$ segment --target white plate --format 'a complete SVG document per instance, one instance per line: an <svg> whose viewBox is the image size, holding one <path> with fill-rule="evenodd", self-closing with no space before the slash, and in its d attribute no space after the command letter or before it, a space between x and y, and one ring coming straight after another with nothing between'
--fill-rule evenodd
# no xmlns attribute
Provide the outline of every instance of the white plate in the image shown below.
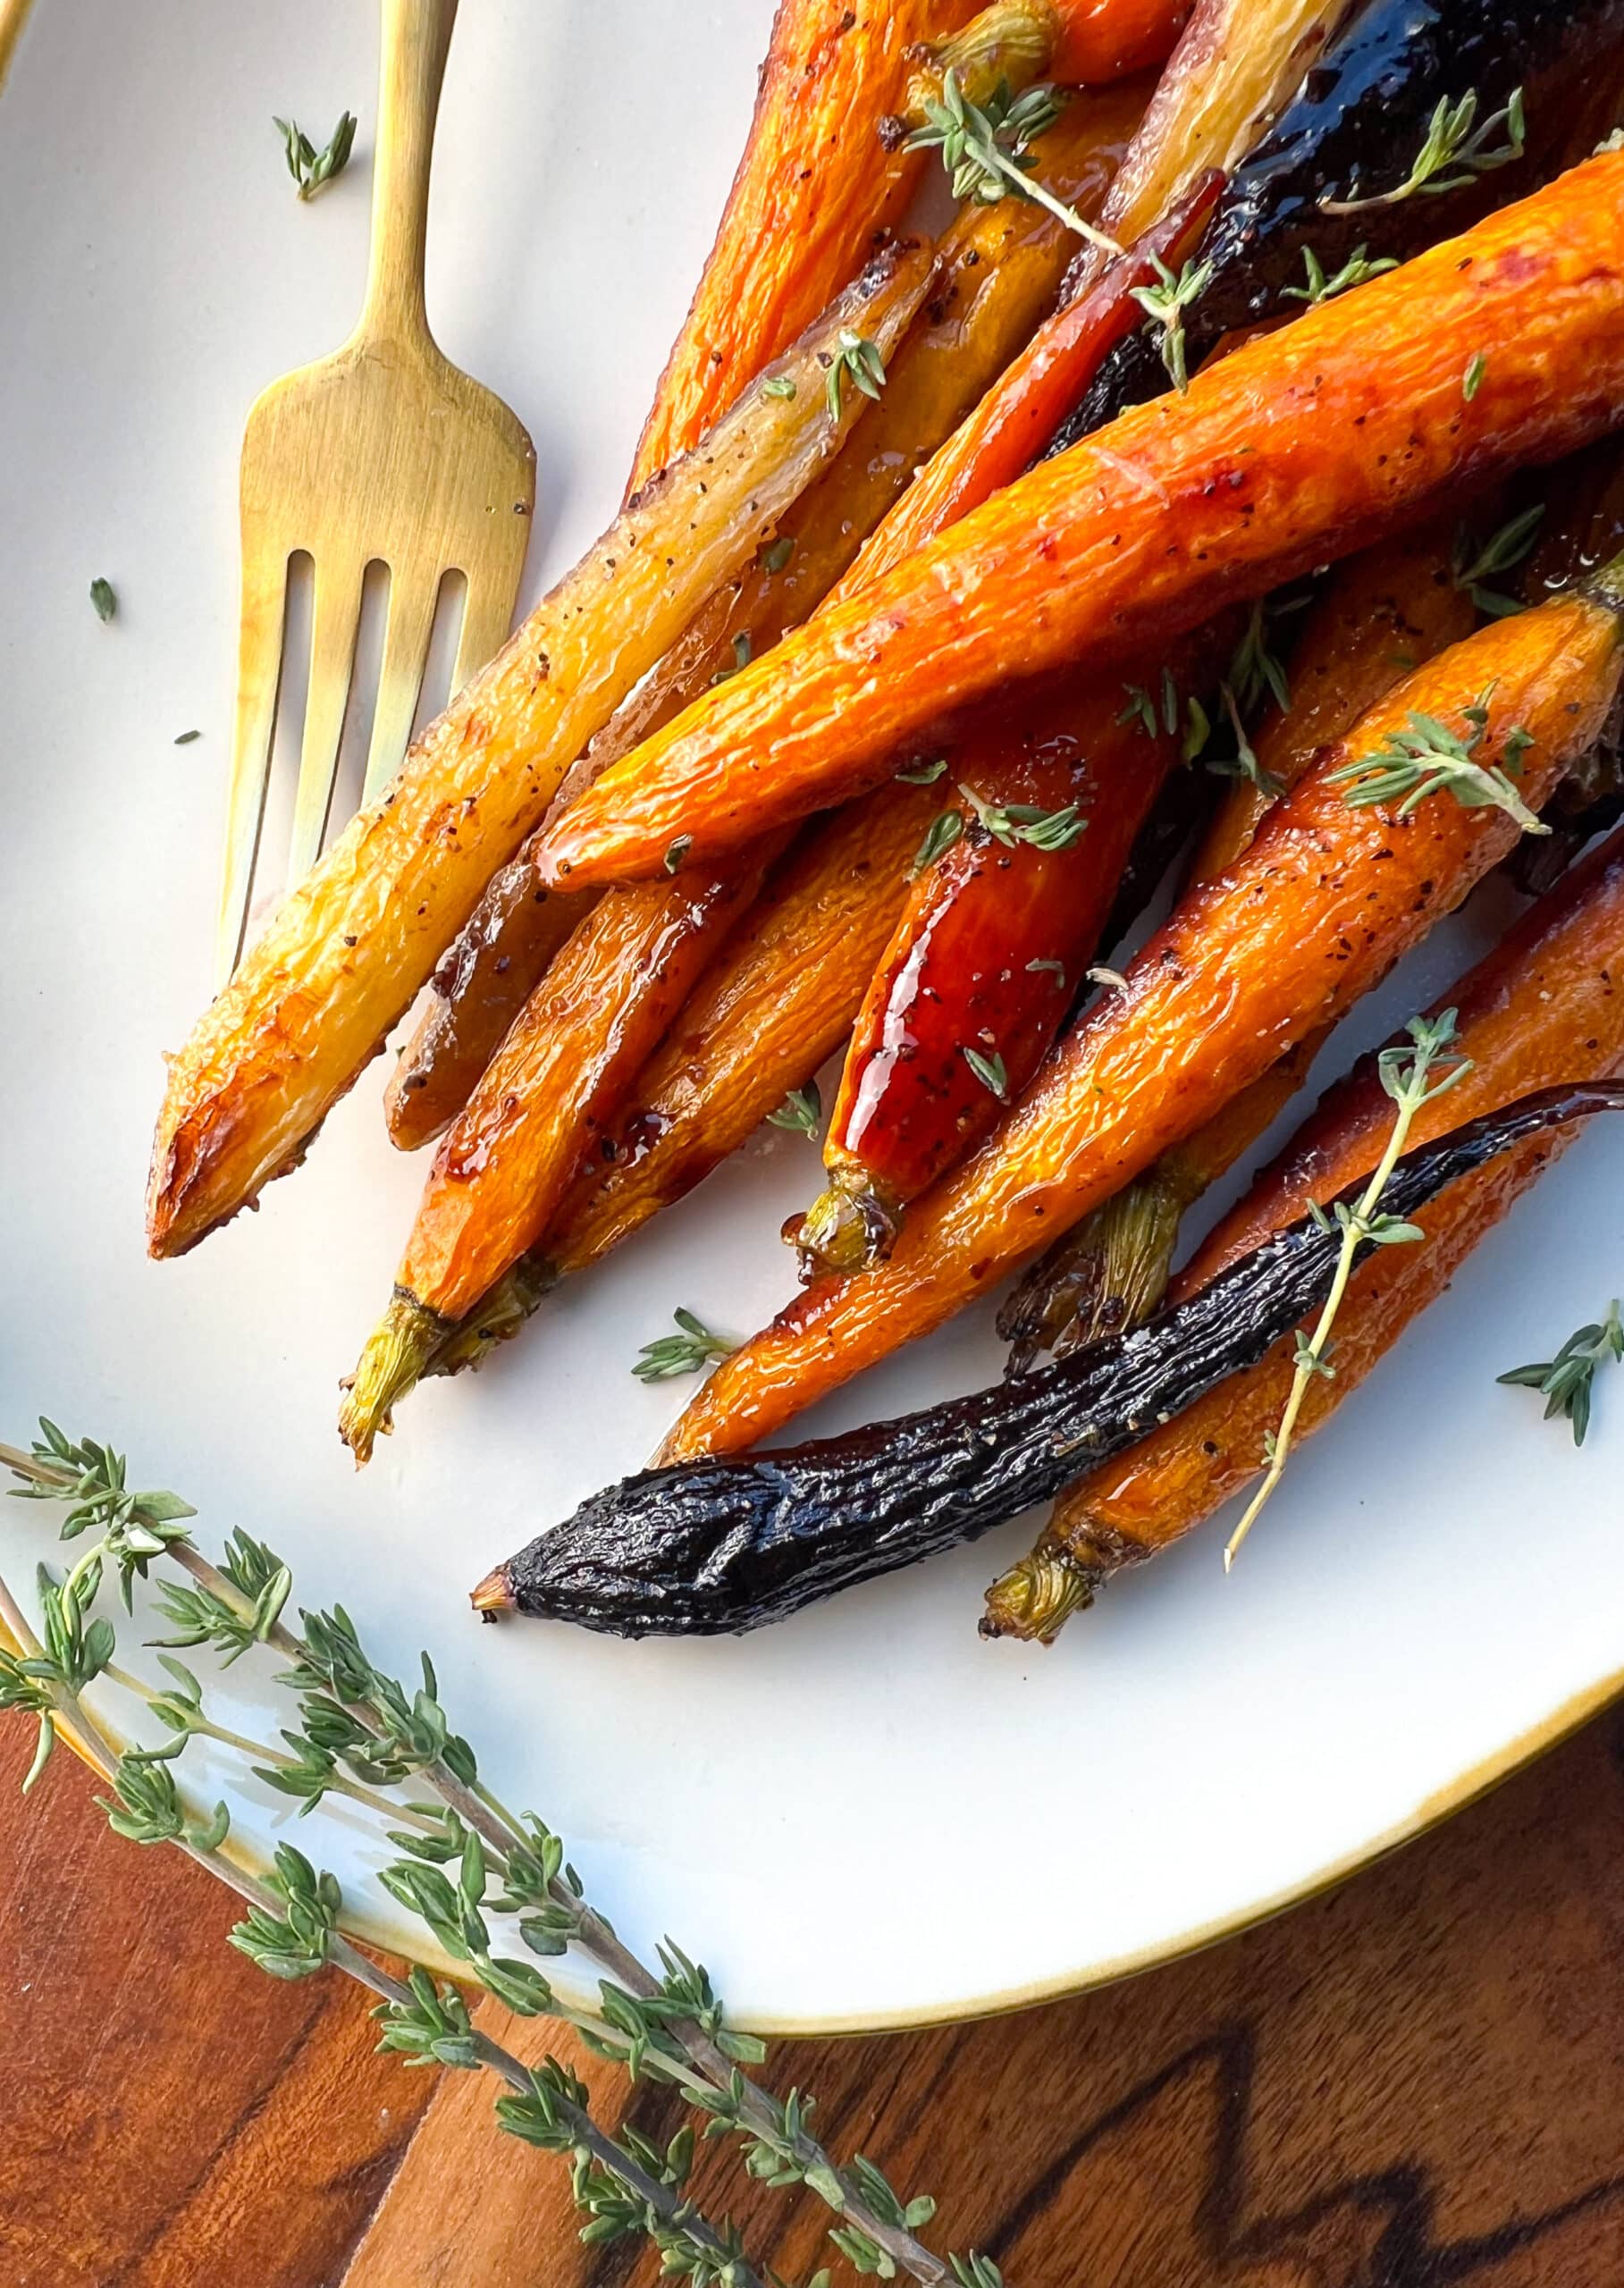
<svg viewBox="0 0 1624 2288"><path fill-rule="evenodd" d="M1624 1283L1620 1138L1588 1135L1292 1473L1230 1581L1210 1531L1108 1594L1047 1657L977 1641L980 1589L1027 1527L744 1641L634 1647L538 1626L476 1628L463 1598L490 1565L651 1449L687 1386L644 1389L627 1369L680 1302L727 1330L758 1325L790 1286L777 1225L813 1186L810 1147L771 1130L699 1195L556 1304L484 1377L418 1393L370 1471L357 1478L333 1433L336 1386L383 1301L423 1173L383 1140L377 1065L332 1119L305 1172L190 1258L154 1267L140 1247L141 1190L162 1065L206 996L234 663L234 464L246 407L267 378L336 344L358 309L365 261L376 37L370 7L97 0L38 12L0 109L0 524L7 569L0 634L3 807L0 1435L18 1438L41 1409L130 1449L137 1476L186 1491L216 1535L240 1520L285 1551L307 1600L343 1599L400 1662L429 1643L455 1720L483 1746L502 1791L560 1824L600 1901L640 1944L675 1932L753 2023L822 2029L925 2021L1088 1982L1233 1926L1367 1856L1596 1701L1624 1666L1624 1386L1603 1389L1584 1453L1495 1371L1549 1350ZM448 354L511 401L535 435L542 473L533 592L573 558L609 513L741 146L770 0L652 6L649 0L468 0L450 56L432 214L430 309ZM826 1427L989 1378L997 1352L983 1318L952 1328L824 1409ZM291 112L323 136L347 104L363 121L357 163L317 205L293 198L270 115ZM1366 1041L1450 974L1486 923L1438 940L1354 1030ZM0 1565L32 1572L40 1513L0 1504ZM119 591L118 619L101 627L86 597L97 574ZM263 1838L288 1822L262 1801L240 1815Z"/></svg>

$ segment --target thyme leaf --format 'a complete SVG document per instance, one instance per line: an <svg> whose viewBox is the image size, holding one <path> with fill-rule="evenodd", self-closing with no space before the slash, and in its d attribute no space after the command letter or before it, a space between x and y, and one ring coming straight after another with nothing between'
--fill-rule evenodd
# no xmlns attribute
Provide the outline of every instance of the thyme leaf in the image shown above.
<svg viewBox="0 0 1624 2288"><path fill-rule="evenodd" d="M1526 138L1523 90L1518 88L1503 108L1475 126L1479 99L1472 89L1454 103L1442 97L1433 114L1425 139L1402 183L1384 193L1342 201L1321 200L1323 212L1342 214L1399 204L1418 195L1441 195L1466 186L1477 178L1522 157ZM1491 139L1503 129L1504 141L1495 145Z"/></svg>
<svg viewBox="0 0 1624 2288"><path fill-rule="evenodd" d="M1533 1388L1546 1397L1545 1420L1561 1416L1571 1424L1575 1446L1583 1445L1591 1417L1593 1384L1597 1368L1605 1363L1624 1363L1624 1327L1619 1299L1611 1301L1603 1321L1581 1326L1563 1342L1553 1359L1524 1366L1498 1375L1500 1384Z"/></svg>
<svg viewBox="0 0 1624 2288"><path fill-rule="evenodd" d="M781 1129L804 1134L809 1138L816 1138L822 1113L820 1093L814 1081L788 1093L782 1104L767 1115L770 1123Z"/></svg>
<svg viewBox="0 0 1624 2288"><path fill-rule="evenodd" d="M288 168L300 200L308 202L341 172L350 158L358 125L357 117L346 109L325 146L319 152L296 122L277 117L273 122L282 139Z"/></svg>
<svg viewBox="0 0 1624 2288"><path fill-rule="evenodd" d="M1342 786L1348 805L1395 804L1394 817L1403 819L1431 795L1445 790L1464 808L1498 807L1507 812L1525 832L1544 835L1551 830L1525 803L1513 780L1523 755L1535 742L1519 726L1509 728L1502 740L1502 764L1489 766L1476 760L1488 725L1493 684L1460 712L1471 728L1463 737L1429 714L1411 711L1405 730L1385 734L1379 748L1330 772L1327 784Z"/></svg>
<svg viewBox="0 0 1624 2288"><path fill-rule="evenodd" d="M1409 1244L1425 1237L1418 1226L1381 1212L1379 1203L1419 1112L1466 1076L1471 1063L1455 1049L1457 1012L1451 1007L1435 1018L1417 1017L1408 1025L1409 1045L1384 1049L1377 1060L1382 1086L1395 1106L1392 1131L1384 1153L1356 1205L1336 1201L1333 1217L1317 1206L1310 1211L1322 1230L1342 1229L1342 1241L1331 1290L1310 1336L1298 1335L1292 1386L1279 1426L1265 1441L1265 1478L1232 1535L1224 1553L1226 1572L1283 1475L1302 1406L1313 1380L1335 1374L1328 1362L1333 1332L1361 1245Z"/></svg>
<svg viewBox="0 0 1624 2288"><path fill-rule="evenodd" d="M1158 255L1151 257L1157 273L1157 284L1131 289L1132 297L1148 315L1153 332L1158 335L1161 361L1180 394L1188 391L1187 349L1183 314L1199 297L1212 279L1214 263L1186 261L1176 276Z"/></svg>
<svg viewBox="0 0 1624 2288"><path fill-rule="evenodd" d="M989 803L966 786L958 787L985 831L1006 848L1023 844L1046 852L1058 852L1072 846L1087 829L1088 820L1081 816L1076 803L1051 810L1029 803Z"/></svg>
<svg viewBox="0 0 1624 2288"><path fill-rule="evenodd" d="M1524 560L1533 548L1537 529L1546 512L1544 502L1534 504L1503 524L1477 548L1465 523L1458 527L1452 551L1452 580L1456 590L1467 594L1476 609L1491 618L1510 617L1523 610L1520 601L1485 585Z"/></svg>
<svg viewBox="0 0 1624 2288"><path fill-rule="evenodd" d="M985 1055L971 1047L964 1047L962 1052L970 1069L977 1080L1001 1102L1008 1102L1008 1086L1006 1070L1001 1056L996 1053Z"/></svg>
<svg viewBox="0 0 1624 2288"><path fill-rule="evenodd" d="M118 606L116 592L105 577L97 576L89 585L89 598L97 618L105 625L116 616Z"/></svg>
<svg viewBox="0 0 1624 2288"><path fill-rule="evenodd" d="M1314 307L1376 276L1398 266L1396 257L1367 260L1367 245L1359 244L1335 274L1328 277L1312 247L1304 246L1303 254L1308 286L1283 288L1283 298L1298 299Z"/></svg>
<svg viewBox="0 0 1624 2288"><path fill-rule="evenodd" d="M651 1384L701 1370L705 1366L730 1356L736 1345L707 1328L693 1312L679 1308L672 1314L679 1333L656 1340L643 1347L631 1372L641 1381Z"/></svg>
<svg viewBox="0 0 1624 2288"><path fill-rule="evenodd" d="M1006 80L1001 81L982 105L966 96L957 72L950 68L944 76L940 98L924 100L925 122L905 140L906 150L939 150L955 199L992 206L1010 195L1039 204L1068 229L1107 254L1121 255L1122 246L1048 191L1036 178L1030 147L1060 115L1061 99L1053 87L1038 84L1014 97Z"/></svg>
<svg viewBox="0 0 1624 2288"><path fill-rule="evenodd" d="M848 381L862 395L878 401L888 376L884 355L876 342L847 327L841 331L835 351L828 356L827 403L830 419L838 422L842 416L845 384Z"/></svg>
<svg viewBox="0 0 1624 2288"><path fill-rule="evenodd" d="M937 862L963 837L965 822L963 813L956 808L950 808L937 814L927 829L913 859L910 871L915 878Z"/></svg>

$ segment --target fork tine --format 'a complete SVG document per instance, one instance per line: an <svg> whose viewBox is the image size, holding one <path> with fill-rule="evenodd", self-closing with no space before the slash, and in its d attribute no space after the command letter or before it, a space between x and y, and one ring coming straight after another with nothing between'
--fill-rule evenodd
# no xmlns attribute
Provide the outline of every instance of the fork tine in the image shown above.
<svg viewBox="0 0 1624 2288"><path fill-rule="evenodd" d="M238 683L228 799L227 831L216 939L215 984L223 987L235 969L243 946L265 804L281 675L287 576L286 559L265 547L244 547Z"/></svg>
<svg viewBox="0 0 1624 2288"><path fill-rule="evenodd" d="M332 801L352 673L358 625L364 568L359 563L330 570L318 561L316 567L311 662L289 864L289 887L294 887L309 871L319 855Z"/></svg>
<svg viewBox="0 0 1624 2288"><path fill-rule="evenodd" d="M452 697L505 644L511 628L518 576L517 568L501 568L468 579L467 599L451 684Z"/></svg>
<svg viewBox="0 0 1624 2288"><path fill-rule="evenodd" d="M436 593L433 585L398 582L391 578L385 641L362 799L368 805L398 770L407 750L419 698L436 610Z"/></svg>

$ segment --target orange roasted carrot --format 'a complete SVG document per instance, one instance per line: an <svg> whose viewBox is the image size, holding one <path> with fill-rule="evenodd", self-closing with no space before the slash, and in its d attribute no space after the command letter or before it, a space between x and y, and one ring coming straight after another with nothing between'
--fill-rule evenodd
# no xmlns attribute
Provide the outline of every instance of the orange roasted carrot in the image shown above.
<svg viewBox="0 0 1624 2288"><path fill-rule="evenodd" d="M1624 251L1617 224L1624 151L1608 151L1517 206L1236 351L1175 396L1137 408L1017 481L971 515L692 708L590 787L546 833L539 859L544 880L576 886L657 872L678 839L703 857L876 782L903 744L944 709L1057 663L1099 664L1198 624L1233 598L1255 596L1326 556L1370 543L1468 476L1569 451L1609 430L1624 399Z"/></svg>
<svg viewBox="0 0 1624 2288"><path fill-rule="evenodd" d="M1306 617L1290 662L1290 707L1272 704L1253 741L1262 782L1238 778L1216 812L1191 867L1191 881L1214 879L1248 847L1270 805L1266 785L1293 787L1323 747L1339 738L1407 672L1469 633L1477 616L1470 597L1452 575L1453 520L1444 517L1397 536L1337 566ZM1039 1349L1061 1354L1139 1323L1162 1299L1182 1218L1191 1205L1252 1147L1290 1100L1325 1040L1311 1036L1138 1179L1080 1222L1028 1274L1000 1313L999 1330L1012 1342L1016 1367L1027 1366Z"/></svg>
<svg viewBox="0 0 1624 2288"><path fill-rule="evenodd" d="M787 857L711 964L579 1171L538 1244L475 1310L432 1363L433 1374L461 1371L514 1333L557 1280L586 1268L698 1184L812 1076L846 1034L905 896L910 863L937 804L930 790L896 783L837 813Z"/></svg>
<svg viewBox="0 0 1624 2288"><path fill-rule="evenodd" d="M889 1250L904 1207L992 1131L1005 1106L1020 1097L1077 998L1138 830L1179 750L1180 721L1157 717L1149 753L1143 723L1123 718L1120 686L1090 677L1037 694L1014 711L999 711L943 770L938 828L958 837L920 874L863 997L823 1151L829 1183L799 1226L795 1242L804 1273L852 1270Z"/></svg>
<svg viewBox="0 0 1624 2288"><path fill-rule="evenodd" d="M1094 248L1081 254L1071 294L987 399L940 451L865 551L864 579L889 570L929 538L1012 482L1046 447L1115 345L1144 321L1134 290L1157 283L1159 265L1175 269L1195 247L1230 171L1302 75L1343 12L1342 0L1201 0L1169 63L1098 220L1101 231L1129 247L1128 255L1107 265Z"/></svg>
<svg viewBox="0 0 1624 2288"><path fill-rule="evenodd" d="M680 886L642 886L610 894L583 921L517 1020L463 1114L439 1147L384 1316L367 1342L341 1412L341 1433L360 1463L368 1459L376 1434L391 1428L391 1410L456 1325L537 1239L584 1154L692 988L722 929L747 907L775 851L764 845L751 863L709 874L697 871Z"/></svg>
<svg viewBox="0 0 1624 2288"><path fill-rule="evenodd" d="M662 374L636 456L628 492L692 446L859 269L878 232L901 217L919 175L919 156L881 147L879 124L902 106L918 43L955 30L972 12L975 0L780 0L750 134L701 282Z"/></svg>
<svg viewBox="0 0 1624 2288"><path fill-rule="evenodd" d="M997 376L1058 288L1075 240L1041 206L1013 199L963 209L939 241L938 274L926 308L890 363L882 400L865 413L861 443L841 452L743 575L716 595L618 712L560 791L559 804L734 667L740 656L758 656L805 618L850 565L862 542L925 460ZM587 907L585 900L543 892L524 852L493 879L437 974L437 990L398 1064L385 1101L391 1140L409 1150L433 1138L459 1113L508 1027ZM1144 107L1141 82L1100 91L1069 105L1032 148L1037 179L1085 216L1097 214Z"/></svg>
<svg viewBox="0 0 1624 2288"><path fill-rule="evenodd" d="M1456 1007L1459 1047L1473 1067L1450 1093L1452 1104L1423 1109L1414 1131L1417 1142L1544 1086L1610 1076L1624 1069L1624 834L1618 834L1575 869L1433 1012ZM1295 1341L1289 1337L1253 1369L1218 1385L1182 1416L1066 1490L1034 1552L989 1590L983 1634L1049 1641L1110 1573L1155 1555L1262 1473L1265 1435L1277 1426L1295 1373ZM1393 1347L1408 1325L1446 1285L1470 1250L1569 1140L1554 1134L1527 1143L1444 1193L1426 1212L1424 1244L1377 1251L1355 1274L1336 1321L1334 1378L1316 1378L1299 1421L1300 1433L1319 1426ZM1370 1056L1328 1094L1292 1143L1217 1230L1176 1287L1186 1295L1274 1232L1375 1167L1391 1131L1392 1108Z"/></svg>
<svg viewBox="0 0 1624 2288"><path fill-rule="evenodd" d="M1337 771L1365 767L1425 715L1471 744L1465 771L1520 768L1522 799L1536 808L1594 740L1615 700L1624 666L1624 576L1612 569L1586 587L1483 630L1407 677L1270 812L1249 851L1218 879L1192 890L1129 967L1124 988L1103 997L1049 1061L1026 1098L976 1157L916 1205L889 1261L845 1280L820 1281L717 1370L675 1430L668 1459L745 1447L903 1342L938 1325L1087 1214L1274 1064L1283 1051L1347 1009L1508 851L1519 829L1501 807L1466 807L1449 791L1431 792L1403 816L1381 803L1349 803L1359 788ZM1490 711L1480 724L1478 696L1493 685Z"/></svg>

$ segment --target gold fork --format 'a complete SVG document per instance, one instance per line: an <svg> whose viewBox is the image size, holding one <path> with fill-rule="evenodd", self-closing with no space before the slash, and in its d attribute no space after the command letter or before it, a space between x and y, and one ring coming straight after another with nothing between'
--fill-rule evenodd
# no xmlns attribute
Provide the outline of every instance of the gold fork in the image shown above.
<svg viewBox="0 0 1624 2288"><path fill-rule="evenodd" d="M411 735L442 579L456 571L466 579L466 601L452 677L453 691L492 656L509 632L535 496L532 441L509 407L447 362L428 331L424 293L426 214L433 129L458 0L383 0L379 116L374 164L370 273L356 332L335 354L273 382L249 412L240 468L242 570L239 677L217 957L222 980L237 965L261 853L280 685L290 557L307 551L315 568L310 668L286 883L296 884L318 857L328 825L352 675L365 573L376 561L390 572L387 620L363 799L369 802L398 769Z"/></svg>

